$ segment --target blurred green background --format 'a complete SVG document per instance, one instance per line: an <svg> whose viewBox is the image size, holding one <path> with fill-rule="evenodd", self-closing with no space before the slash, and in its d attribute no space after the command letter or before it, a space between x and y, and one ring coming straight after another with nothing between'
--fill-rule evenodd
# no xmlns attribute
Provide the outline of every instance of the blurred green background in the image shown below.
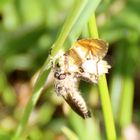
<svg viewBox="0 0 140 140"><path fill-rule="evenodd" d="M16 129L22 116L23 110L32 92L32 86L36 72L41 68L50 51L50 47L54 43L71 8L74 0L4 0L0 0L0 140L9 140L12 136ZM106 59L112 67L112 68L107 76L112 105L113 112L116 125L117 135L118 139L131 140L140 140L140 92L140 41L140 0L103 0L100 4L96 12L97 22L100 38L106 40L110 44L108 53ZM106 140L103 116L97 86L92 87L89 83L81 82L81 89L82 93L93 113L93 117L91 120L85 121L72 111L61 98L57 97L53 89L53 85L47 88L47 92L44 91L37 104L31 116L27 127L20 140L65 140L69 139L76 140ZM86 36L86 27L81 34Z"/></svg>

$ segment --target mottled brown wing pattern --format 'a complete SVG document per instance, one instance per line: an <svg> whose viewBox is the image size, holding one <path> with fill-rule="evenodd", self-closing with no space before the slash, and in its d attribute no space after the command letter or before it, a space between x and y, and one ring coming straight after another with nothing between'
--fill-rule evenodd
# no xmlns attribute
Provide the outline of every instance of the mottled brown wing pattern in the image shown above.
<svg viewBox="0 0 140 140"><path fill-rule="evenodd" d="M74 49L70 49L66 54L70 56L71 61L74 61L72 63L76 65L80 65L82 61L82 59Z"/></svg>
<svg viewBox="0 0 140 140"><path fill-rule="evenodd" d="M75 47L79 47L83 48L83 51L87 51L87 54L90 52L93 56L98 58L100 59L104 58L104 57L106 54L108 50L108 43L102 40L98 39L80 39L82 40L78 40L75 46Z"/></svg>

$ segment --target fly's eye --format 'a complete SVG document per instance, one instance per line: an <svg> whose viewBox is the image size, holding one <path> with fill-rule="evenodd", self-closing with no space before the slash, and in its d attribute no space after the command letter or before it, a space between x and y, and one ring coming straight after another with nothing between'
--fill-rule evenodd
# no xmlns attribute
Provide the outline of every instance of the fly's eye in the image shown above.
<svg viewBox="0 0 140 140"><path fill-rule="evenodd" d="M62 80L66 78L66 74L64 73L60 74L57 72L55 72L54 75L54 77L58 79L58 80Z"/></svg>
<svg viewBox="0 0 140 140"><path fill-rule="evenodd" d="M59 80L62 80L66 78L66 74L64 73L59 75Z"/></svg>
<svg viewBox="0 0 140 140"><path fill-rule="evenodd" d="M55 78L59 79L59 73L57 72L55 72L54 75Z"/></svg>

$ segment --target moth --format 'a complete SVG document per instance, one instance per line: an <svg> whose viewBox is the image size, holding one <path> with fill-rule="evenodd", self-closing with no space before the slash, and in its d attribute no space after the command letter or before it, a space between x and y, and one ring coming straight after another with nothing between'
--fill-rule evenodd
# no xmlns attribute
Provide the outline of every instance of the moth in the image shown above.
<svg viewBox="0 0 140 140"><path fill-rule="evenodd" d="M93 59L91 58L96 59L96 58L100 59L104 59L103 58L106 54L108 50L108 43L100 39L82 39L80 40L79 40L73 44L73 45L69 51L69 52L72 51L72 54L74 52L76 56L73 58L76 60L75 58L77 57L81 59L81 61L83 61L87 59Z"/></svg>
<svg viewBox="0 0 140 140"><path fill-rule="evenodd" d="M106 54L108 50L108 43L100 39L81 39L74 43L69 51L64 54L63 59L64 64L63 64L65 67L65 71L67 71L71 73L76 73L79 78L85 81L93 83L97 83L98 81L99 76L103 74L108 73L108 69L111 68L105 60L102 60Z"/></svg>
<svg viewBox="0 0 140 140"><path fill-rule="evenodd" d="M83 75L83 77L87 77L87 79L91 80L93 83L97 83L98 81L98 77L103 74L106 73L108 73L108 70L110 67L106 61L102 60L105 56L108 50L108 43L100 39L81 39L76 42L72 49L76 51L79 56L83 59L83 62L80 67L82 70L81 75ZM90 76L85 76L85 75L89 75Z"/></svg>
<svg viewBox="0 0 140 140"><path fill-rule="evenodd" d="M98 39L83 39L76 41L69 50L65 53L59 56L59 57L56 61L54 67L55 89L56 93L64 98L64 99L76 113L78 113L81 117L86 118L91 117L91 115L90 111L89 111L85 101L81 95L81 94L78 88L79 86L79 81L82 80L87 81L85 82L97 83L98 81L99 76L103 74L108 73L108 69L110 68L110 65L104 60L103 59L107 52L108 48L108 43L102 40Z"/></svg>

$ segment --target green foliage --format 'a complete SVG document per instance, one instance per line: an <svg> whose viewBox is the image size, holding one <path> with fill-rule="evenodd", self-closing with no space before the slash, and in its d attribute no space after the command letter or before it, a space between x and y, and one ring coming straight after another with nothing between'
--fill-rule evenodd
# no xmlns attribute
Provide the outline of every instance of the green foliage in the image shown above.
<svg viewBox="0 0 140 140"><path fill-rule="evenodd" d="M102 104L102 108L111 103L102 102L106 94L99 94L95 88L88 84L82 83L82 91L84 91L88 94L83 93L84 97L91 108L93 118L88 120L83 120L68 108L59 97L56 96L52 85L45 91L41 94L43 88L47 77L50 71L49 65L50 59L49 55L51 47L53 44L52 57L54 57L59 51L69 49L71 45L79 36L83 37L95 36L97 32L96 28L92 26L94 22L89 20L95 10L99 37L108 41L110 45L108 54L106 58L108 60L112 67L107 76L113 113L116 125L117 134L117 138L123 139L124 135L122 132L131 124L135 122L139 125L140 124L139 95L139 90L140 52L139 42L140 32L140 8L139 10L140 0L109 0L103 1L99 4L100 0L79 0L75 1L69 0L62 1L58 0L0 0L0 83L0 140L3 139L8 140L12 139L16 131L19 126L16 137L20 135L20 140L40 140L51 139L49 140L60 139L86 140L93 139L98 140L107 139L105 132L106 127L101 127L105 124L103 120L104 116L103 112L100 108L100 103ZM41 73L33 91L30 89L32 76L41 68ZM25 110L24 100L28 100L32 92L33 94ZM104 92L105 86L100 83L99 90ZM112 119L107 118L108 120L107 125ZM99 102L99 97L102 100Z"/></svg>

